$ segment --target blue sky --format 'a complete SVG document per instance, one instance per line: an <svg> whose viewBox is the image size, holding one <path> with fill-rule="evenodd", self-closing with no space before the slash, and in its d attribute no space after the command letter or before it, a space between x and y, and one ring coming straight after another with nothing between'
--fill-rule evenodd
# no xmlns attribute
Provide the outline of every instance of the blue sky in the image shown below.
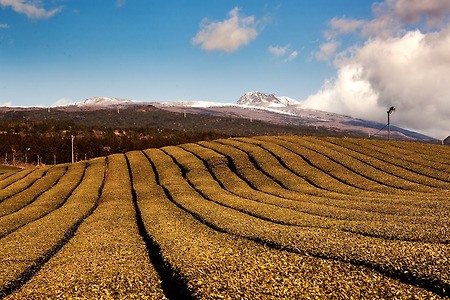
<svg viewBox="0 0 450 300"><path fill-rule="evenodd" d="M319 47L326 24L332 17L345 15L357 18L370 14L370 1L266 1L254 0L238 1L210 0L196 1L146 0L110 1L69 0L65 1L42 1L38 7L53 15L29 16L10 5L0 5L0 24L4 25L0 30L0 103L10 103L17 106L52 105L58 100L79 101L95 96L104 96L149 101L172 100L198 100L234 102L246 92L255 90L302 99L318 90L326 78L333 74L334 68L326 62L318 62L310 56ZM200 31L202 22L217 23L230 19L230 12L237 9L238 19L253 18L253 23L248 25L256 30L256 37L232 50L224 50L219 47L205 51L200 44L195 44L193 40ZM270 46L281 49L287 46L285 55L276 56L268 50ZM298 53L295 58L287 59L293 52Z"/></svg>
<svg viewBox="0 0 450 300"><path fill-rule="evenodd" d="M148 101L197 100L221 102L236 102L245 92L256 91L290 97L302 101L305 107L335 112L375 121L385 121L387 108L393 105L398 108L393 120L399 126L442 138L450 134L450 36L450 0L319 0L313 1L291 0L178 0L0 0L0 106L49 106L80 101L97 96L101 96Z"/></svg>

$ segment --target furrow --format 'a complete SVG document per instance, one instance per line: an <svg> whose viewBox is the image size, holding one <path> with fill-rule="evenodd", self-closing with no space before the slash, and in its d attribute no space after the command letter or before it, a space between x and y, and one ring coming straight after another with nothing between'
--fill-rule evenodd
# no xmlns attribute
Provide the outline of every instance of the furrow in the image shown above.
<svg viewBox="0 0 450 300"><path fill-rule="evenodd" d="M381 171L373 167L359 161L348 156L326 148L314 143L310 142L303 138L291 137L280 137L282 143L295 151L299 147L307 149L322 158L317 159L314 163L322 166L320 167L332 173L348 182L352 182L366 188L366 189L396 196L413 195L417 195L417 191L407 189L412 187L403 185L391 175Z"/></svg>
<svg viewBox="0 0 450 300"><path fill-rule="evenodd" d="M0 217L13 213L28 205L37 199L41 195L54 186L67 171L67 166L61 166L52 167L46 174L37 180L33 182L33 184L26 189L21 192L14 195L0 203Z"/></svg>
<svg viewBox="0 0 450 300"><path fill-rule="evenodd" d="M149 214L152 211L148 211L150 202L149 197L164 197L163 193L160 189L159 193L153 190L153 187L147 183L150 181L156 183L156 177L152 176L149 178L142 175L145 174L153 174L141 166L145 162L146 158L142 152L136 151L126 153L132 186L133 196L133 200L136 212L136 217L140 235L142 236L147 248L149 258L157 273L161 281L161 287L165 296L169 299L195 299L186 285L186 283L176 270L164 258L159 245L147 230L146 225L150 230L149 221ZM152 167L147 164L147 168Z"/></svg>
<svg viewBox="0 0 450 300"><path fill-rule="evenodd" d="M419 163L418 164L417 157L415 160L411 160L404 156L399 156L390 148L382 148L366 140L349 141L328 138L326 141L333 144L353 150L361 154L370 155L371 157L379 159L390 165L402 168L412 173L413 176L417 179L423 179L418 182L427 182L431 180L430 185L445 188L450 187L450 168L447 173L436 168Z"/></svg>
<svg viewBox="0 0 450 300"><path fill-rule="evenodd" d="M247 222L240 217L224 216L224 209L216 210L211 208L210 204L202 206L198 201L202 199L198 194L182 187L187 183L180 177L181 173L166 163L171 161L159 150L153 149L144 151L154 166L160 186L159 198L154 194L147 196L149 208L143 211L148 212L150 216L146 225L153 229L147 231L154 235L160 246L163 254L172 265L179 270L196 297L203 299L218 298L238 298L243 297L273 299L291 299L309 296L322 298L331 295L340 298L358 297L362 287L368 293L364 295L368 297L377 295L387 298L392 297L394 290L404 297L412 292L416 294L431 297L430 293L410 285L406 285L365 267L356 266L343 262L296 254L288 251L279 251L276 246L264 237L250 236L251 232L266 230L265 224L261 227L260 222ZM225 226L245 226L247 229L239 233L229 231ZM184 208L189 203L198 207L200 211ZM325 284L331 280L333 285ZM266 229L271 231L271 225ZM221 216L216 215L220 210Z"/></svg>
<svg viewBox="0 0 450 300"><path fill-rule="evenodd" d="M105 159L96 159L90 161L84 178L80 185L75 189L64 205L48 214L44 217L26 225L0 240L0 267L3 271L0 277L0 297L6 297L10 299L39 299L44 297L45 292L54 287L54 282L47 282L35 285L31 283L40 274L40 270L72 239L78 228L83 222L94 210L98 202L99 194L103 184L105 165Z"/></svg>
<svg viewBox="0 0 450 300"><path fill-rule="evenodd" d="M52 211L61 207L70 196L77 186L80 184L85 172L86 163L82 162L83 163L78 163L69 167L68 171L62 176L54 186L43 193L27 206L23 207L15 212L4 216L0 218L0 239L21 227L31 222L48 214Z"/></svg>
<svg viewBox="0 0 450 300"><path fill-rule="evenodd" d="M48 171L49 167L42 167L44 168L39 168L33 171L30 169L17 173L12 177L8 179L0 190L0 206L3 201L28 188L37 180L46 175L47 171Z"/></svg>
<svg viewBox="0 0 450 300"><path fill-rule="evenodd" d="M263 203L240 197L223 189L201 161L192 154L178 147L166 147L161 149L169 155L181 170L184 178L194 190L204 198L226 207L231 208L252 216L268 221L284 225L317 228L330 228L367 236L396 240L422 241L426 242L447 243L450 238L447 232L439 229L440 223L433 227L429 224L425 225L420 222L414 222L410 219L405 219L392 217L376 218L368 218L363 221L353 221L348 218L337 219L304 213L304 212L269 204ZM309 204L304 202L303 207L306 208ZM325 208L325 210L330 210L330 208Z"/></svg>
<svg viewBox="0 0 450 300"><path fill-rule="evenodd" d="M250 162L246 153L233 147L217 143L207 142L200 142L201 145L214 150L228 157L228 164L230 168L251 186L254 190L258 190L270 194L270 195L296 201L302 201L315 202L322 207L322 208L313 213L320 213L323 209L323 205L328 206L336 206L336 201L332 201L327 198L323 198L306 195L285 189L273 182L266 176L262 173ZM404 213L399 208L398 210L390 213L403 213L408 214L409 212L418 215L425 215L427 219L431 217L414 208L406 209ZM358 217L358 213L353 207L351 213L349 209L348 214L340 214L339 218L343 217L353 219ZM363 218L370 218L372 214L370 213L369 215L365 214ZM431 219L439 219L440 215L437 215Z"/></svg>
<svg viewBox="0 0 450 300"><path fill-rule="evenodd" d="M355 153L348 153L343 147L339 151L328 146L332 144L324 145L323 146L321 140L312 141L307 137L303 139L303 144L307 147L313 150L324 154L329 158L346 167L384 185L392 187L402 194L421 193L425 194L432 192L437 192L437 190L402 178L394 174L379 164L377 164L375 160L371 160L366 156L354 156Z"/></svg>
<svg viewBox="0 0 450 300"><path fill-rule="evenodd" d="M9 186L10 185L22 179L30 173L32 172L32 169L27 169L25 170L21 170L17 172L6 173L2 175L2 177L0 180L0 190L2 190Z"/></svg>
<svg viewBox="0 0 450 300"><path fill-rule="evenodd" d="M275 249L284 249L296 253L310 255L319 258L327 258L357 265L363 265L382 273L386 276L398 279L430 290L435 293L442 294L449 286L449 276L447 254L450 246L432 244L395 241L391 241L365 237L333 230L298 228L289 227L269 222L243 214L235 210L223 207L206 200L188 186L179 169L170 163L170 158L159 155L154 160L158 173L162 176L161 183L169 192L174 201L187 212L189 212L199 220L216 230L248 239L271 247ZM411 255L424 264L417 265L409 259Z"/></svg>
<svg viewBox="0 0 450 300"><path fill-rule="evenodd" d="M394 160L390 161L386 159L384 160L374 155L371 149L364 148L364 151L358 150L356 145L351 148L349 147L344 147L318 138L315 143L333 150L340 153L344 153L349 156L361 162L369 165L381 171L391 175L401 180L404 180L404 185L406 186L410 185L415 186L415 190L420 192L435 193L441 192L441 189L449 189L450 184L418 173L401 166L396 165Z"/></svg>

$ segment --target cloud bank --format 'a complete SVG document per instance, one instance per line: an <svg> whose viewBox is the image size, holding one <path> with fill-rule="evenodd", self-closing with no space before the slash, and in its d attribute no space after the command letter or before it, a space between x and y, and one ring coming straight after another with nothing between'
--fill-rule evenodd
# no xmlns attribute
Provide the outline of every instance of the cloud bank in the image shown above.
<svg viewBox="0 0 450 300"><path fill-rule="evenodd" d="M259 35L258 27L259 21L256 21L254 16L245 17L239 14L239 8L236 7L228 13L229 18L221 22L211 22L205 18L200 26L202 28L192 40L193 45L199 45L203 50L210 51L217 50L224 51L228 53L232 53L242 46L246 45L253 40Z"/></svg>
<svg viewBox="0 0 450 300"><path fill-rule="evenodd" d="M336 78L327 80L318 93L308 97L302 104L306 107L336 112L352 116L385 123L387 109L393 105L398 109L392 117L393 124L430 135L437 138L442 139L450 135L450 37L450 2L446 0L387 0L371 6L375 17L371 20L354 20L350 18L332 19L329 24L330 29L324 32L325 41L315 54L317 60L332 60L337 69ZM352 45L338 52L340 46L339 37L345 34L351 34L363 39L363 43Z"/></svg>
<svg viewBox="0 0 450 300"><path fill-rule="evenodd" d="M47 10L38 6L37 4L39 1L15 0L0 0L0 5L5 8L6 7L10 7L16 12L21 14L25 14L28 18L33 19L45 19L51 17L62 10L62 7L51 10Z"/></svg>

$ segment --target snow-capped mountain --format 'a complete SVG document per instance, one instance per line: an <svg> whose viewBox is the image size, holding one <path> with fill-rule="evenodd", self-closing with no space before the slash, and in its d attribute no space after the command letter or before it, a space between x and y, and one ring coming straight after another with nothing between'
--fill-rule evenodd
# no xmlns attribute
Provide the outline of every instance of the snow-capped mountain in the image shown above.
<svg viewBox="0 0 450 300"><path fill-rule="evenodd" d="M146 102L122 99L118 98L96 97L72 104L66 107L85 109L97 109L144 105L145 106L151 105L156 108L180 113L207 114L211 114L219 116L230 116L253 120L259 120L271 123L308 126L329 128L339 131L351 131L363 133L368 135L387 136L387 130L379 131L385 124L358 119L334 113L304 108L299 101L293 99L288 97L279 97L272 94L266 94L259 92L252 92L244 94L236 103L224 103L200 101L175 101L153 102ZM424 135L393 126L391 128L393 137L401 139L433 139Z"/></svg>
<svg viewBox="0 0 450 300"><path fill-rule="evenodd" d="M237 102L237 104L242 105L256 106L267 107L283 107L291 105L299 104L299 101L284 96L282 97L278 97L273 94L266 94L259 92L249 92L242 96Z"/></svg>
<svg viewBox="0 0 450 300"><path fill-rule="evenodd" d="M131 100L117 98L101 97L93 97L80 102L77 102L71 105L80 106L86 106L103 107L120 106L141 104L141 103Z"/></svg>

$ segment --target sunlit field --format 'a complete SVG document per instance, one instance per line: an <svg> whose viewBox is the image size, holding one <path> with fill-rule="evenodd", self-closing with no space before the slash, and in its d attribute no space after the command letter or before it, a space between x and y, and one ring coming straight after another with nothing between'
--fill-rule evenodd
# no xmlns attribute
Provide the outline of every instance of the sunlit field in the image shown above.
<svg viewBox="0 0 450 300"><path fill-rule="evenodd" d="M360 139L281 136L225 139L116 154L81 162L22 170L0 169L0 298L11 299L74 298L79 299L304 299L308 298L333 299L393 299L432 299L449 298L450 291L450 147L417 143Z"/></svg>

